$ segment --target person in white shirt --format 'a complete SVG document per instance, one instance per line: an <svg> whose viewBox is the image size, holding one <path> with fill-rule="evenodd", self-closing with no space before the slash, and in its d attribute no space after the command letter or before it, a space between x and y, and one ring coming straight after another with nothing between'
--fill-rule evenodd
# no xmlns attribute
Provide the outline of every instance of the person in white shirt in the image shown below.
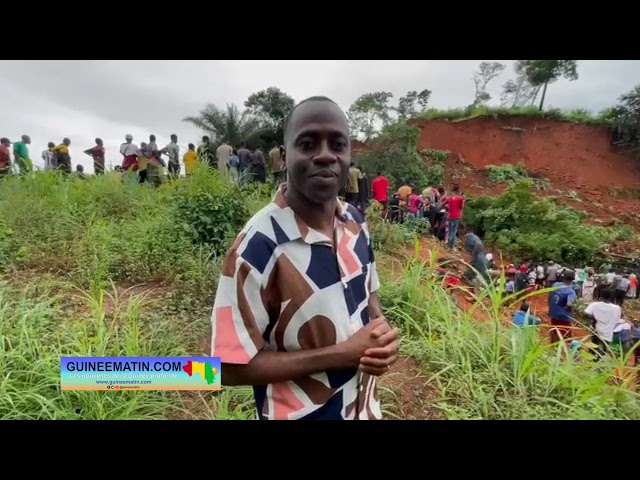
<svg viewBox="0 0 640 480"><path fill-rule="evenodd" d="M610 346L613 340L613 335L617 325L623 323L621 307L613 303L614 299L613 293L611 289L603 289L600 296L601 300L589 304L585 310L584 314L596 324L594 325L595 335L591 337L593 342L597 347L596 352L602 356Z"/></svg>
<svg viewBox="0 0 640 480"><path fill-rule="evenodd" d="M138 149L137 145L132 143L133 137L128 133L125 137L126 142L120 145L120 152L123 156L123 160L122 167L125 172L130 171L138 171L138 162L137 155Z"/></svg>
<svg viewBox="0 0 640 480"><path fill-rule="evenodd" d="M57 166L55 160L55 155L52 149L55 148L55 144L52 142L48 142L48 149L42 152L42 158L44 162L44 170L46 171L55 170Z"/></svg>

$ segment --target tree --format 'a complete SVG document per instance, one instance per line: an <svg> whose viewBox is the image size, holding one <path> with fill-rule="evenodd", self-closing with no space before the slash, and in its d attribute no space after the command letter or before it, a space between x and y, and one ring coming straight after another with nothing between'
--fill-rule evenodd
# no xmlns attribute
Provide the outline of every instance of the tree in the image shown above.
<svg viewBox="0 0 640 480"><path fill-rule="evenodd" d="M425 111L428 104L429 99L432 92L428 88L418 93L417 91L408 91L404 97L400 97L397 108L395 108L398 114L399 119L403 120L414 116L418 113ZM416 101L421 109L416 111Z"/></svg>
<svg viewBox="0 0 640 480"><path fill-rule="evenodd" d="M633 90L619 97L620 104L607 112L612 119L612 127L614 140L617 144L637 147L640 143L640 85L637 85Z"/></svg>
<svg viewBox="0 0 640 480"><path fill-rule="evenodd" d="M295 103L293 98L276 87L270 87L265 90L261 90L250 95L244 104L248 112L253 115L261 121L265 127L269 127L276 131L277 136L282 136L284 121L294 107Z"/></svg>
<svg viewBox="0 0 640 480"><path fill-rule="evenodd" d="M500 99L502 107L519 108L534 102L540 90L541 86L533 86L528 80L524 72L517 73L516 80L508 80L503 86L503 91Z"/></svg>
<svg viewBox="0 0 640 480"><path fill-rule="evenodd" d="M232 104L227 104L226 109L220 109L212 104L208 104L205 108L200 111L198 116L188 116L182 120L195 126L208 133L211 138L212 143L220 143L224 142L236 146L247 140L248 137L260 129L261 125L259 120L251 115L248 111L240 112L236 105Z"/></svg>
<svg viewBox="0 0 640 480"><path fill-rule="evenodd" d="M561 77L573 81L578 79L577 64L577 60L518 60L514 66L517 73L524 72L529 83L534 86L543 86L543 90L539 110L542 110L546 94L548 84L552 83Z"/></svg>
<svg viewBox="0 0 640 480"><path fill-rule="evenodd" d="M502 73L506 67L505 65L498 62L482 62L479 66L478 70L475 71L472 78L475 85L475 97L473 102L470 107L474 108L486 103L491 99L491 95L486 91L488 83Z"/></svg>
<svg viewBox="0 0 640 480"><path fill-rule="evenodd" d="M374 92L361 95L350 107L347 114L351 131L355 134L361 133L367 141L379 130L376 124L381 123L383 127L388 124L390 120L389 112L390 108L388 102L394 95L389 92Z"/></svg>

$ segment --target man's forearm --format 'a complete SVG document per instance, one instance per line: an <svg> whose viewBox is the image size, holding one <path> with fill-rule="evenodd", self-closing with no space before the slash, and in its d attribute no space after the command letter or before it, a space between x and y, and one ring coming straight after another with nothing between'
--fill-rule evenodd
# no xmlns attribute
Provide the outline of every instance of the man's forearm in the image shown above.
<svg viewBox="0 0 640 480"><path fill-rule="evenodd" d="M359 364L359 358L351 358L347 351L339 344L328 347L290 352L261 351L254 357L250 363L245 365L229 364L223 363L222 370L223 385L265 385L269 383L279 383L329 370L349 368L356 368Z"/></svg>

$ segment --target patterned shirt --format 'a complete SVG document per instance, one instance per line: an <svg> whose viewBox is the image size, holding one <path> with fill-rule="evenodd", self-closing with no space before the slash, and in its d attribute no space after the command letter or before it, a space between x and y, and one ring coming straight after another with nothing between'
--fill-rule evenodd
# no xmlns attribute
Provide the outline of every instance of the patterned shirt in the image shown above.
<svg viewBox="0 0 640 480"><path fill-rule="evenodd" d="M272 202L253 217L239 234L225 259L213 309L212 356L221 357L223 363L248 364L259 351L291 351L327 347L344 341L370 321L368 304L370 296L380 285L366 221L363 215L351 205L339 201L334 224L334 239L330 239L305 224L287 204L281 187ZM381 412L375 377L355 368L318 373L294 381L253 387L259 419L381 419Z"/></svg>

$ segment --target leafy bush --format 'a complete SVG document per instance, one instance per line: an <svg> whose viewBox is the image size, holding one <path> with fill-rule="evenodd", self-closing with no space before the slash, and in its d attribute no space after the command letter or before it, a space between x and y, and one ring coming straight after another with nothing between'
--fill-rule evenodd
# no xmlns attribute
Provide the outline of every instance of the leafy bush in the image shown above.
<svg viewBox="0 0 640 480"><path fill-rule="evenodd" d="M224 193L197 192L182 196L178 195L175 198L175 223L186 232L195 244L205 244L214 247L219 253L223 253L228 239L234 237L248 219L249 215L247 208L240 194L232 195Z"/></svg>
<svg viewBox="0 0 640 480"><path fill-rule="evenodd" d="M525 167L521 165L504 164L499 166L489 165L485 168L488 172L488 177L490 181L497 183L503 183L529 177Z"/></svg>
<svg viewBox="0 0 640 480"><path fill-rule="evenodd" d="M520 260L526 257L536 261L545 261L551 259L573 265L586 262L592 262L608 242L615 240L620 234L612 230L585 224L586 215L565 206L558 205L554 199L546 198L539 201L531 191L531 183L527 181L519 181L508 189L502 196L492 199L484 197L470 200L464 214L465 224L479 229L485 233L487 243L501 250L513 260Z"/></svg>

